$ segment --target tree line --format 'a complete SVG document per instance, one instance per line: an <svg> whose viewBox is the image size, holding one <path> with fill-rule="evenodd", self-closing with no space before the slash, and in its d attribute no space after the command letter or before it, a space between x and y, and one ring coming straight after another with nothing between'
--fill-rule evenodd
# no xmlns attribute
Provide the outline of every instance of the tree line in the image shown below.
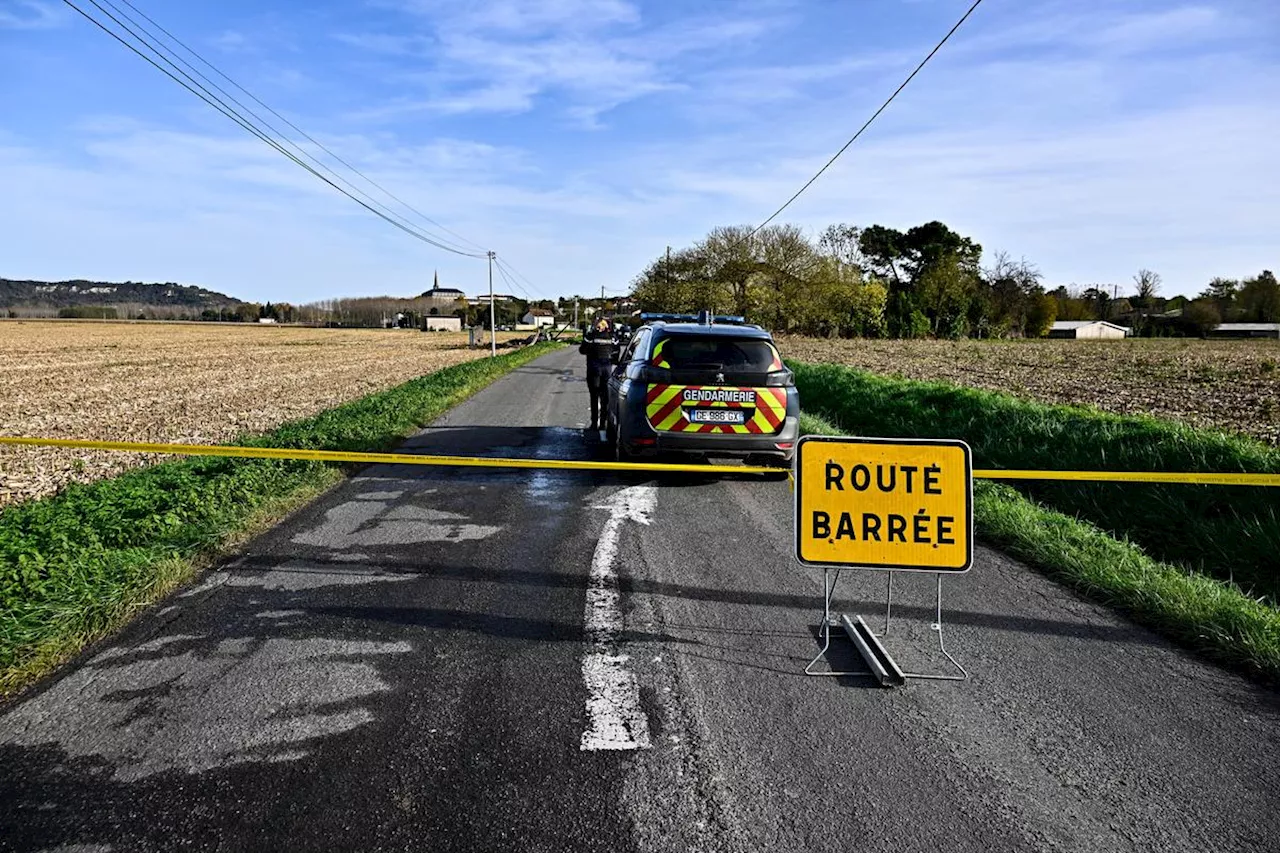
<svg viewBox="0 0 1280 853"><path fill-rule="evenodd" d="M916 338L1044 337L1057 319L1104 319L1133 327L1137 334L1201 334L1227 319L1275 322L1280 314L1280 295L1270 271L1240 283L1217 279L1196 300L1159 298L1160 276L1142 269L1121 298L1119 286L1064 287L1047 292L1039 269L1030 262L996 251L984 266L982 245L934 220L904 231L875 224L864 228L844 223L829 225L813 240L795 225L773 225L754 232L749 226L719 226L693 245L659 255L633 282L633 297L640 310L681 313L702 310L743 315L776 331L817 336ZM1170 312L1184 320L1166 323Z"/></svg>
<svg viewBox="0 0 1280 853"><path fill-rule="evenodd" d="M1280 283L1269 269L1244 280L1217 277L1196 297L1175 296L1167 299L1159 297L1161 277L1150 270L1142 270L1134 277L1132 292L1121 296L1117 286L1093 285L1085 288L1062 287L1052 293L1059 305L1059 318L1073 320L1105 320L1130 326L1138 335L1204 335L1222 323L1241 322L1280 323Z"/></svg>

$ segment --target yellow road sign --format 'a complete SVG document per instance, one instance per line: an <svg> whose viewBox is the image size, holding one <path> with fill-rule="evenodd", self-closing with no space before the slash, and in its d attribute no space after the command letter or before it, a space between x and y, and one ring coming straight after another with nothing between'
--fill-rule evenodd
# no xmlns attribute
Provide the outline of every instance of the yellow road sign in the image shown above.
<svg viewBox="0 0 1280 853"><path fill-rule="evenodd" d="M795 531L797 559L805 565L963 573L971 567L973 548L971 454L967 443L956 440L896 439L808 436L799 441L796 452Z"/></svg>

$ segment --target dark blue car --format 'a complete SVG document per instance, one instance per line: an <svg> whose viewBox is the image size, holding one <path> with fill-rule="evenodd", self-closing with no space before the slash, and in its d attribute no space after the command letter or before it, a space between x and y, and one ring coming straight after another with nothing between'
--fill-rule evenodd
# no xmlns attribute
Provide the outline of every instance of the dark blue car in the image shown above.
<svg viewBox="0 0 1280 853"><path fill-rule="evenodd" d="M641 315L644 322L620 354L610 379L606 426L607 440L619 459L670 451L714 457L741 457L751 464L790 467L799 430L799 400L792 373L784 366L770 333L737 317L713 317L706 312L698 315Z"/></svg>

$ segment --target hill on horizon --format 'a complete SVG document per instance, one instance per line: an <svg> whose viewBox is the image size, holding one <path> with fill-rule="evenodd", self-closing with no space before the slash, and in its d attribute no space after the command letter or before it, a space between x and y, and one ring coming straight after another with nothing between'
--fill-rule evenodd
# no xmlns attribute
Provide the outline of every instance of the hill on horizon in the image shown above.
<svg viewBox="0 0 1280 853"><path fill-rule="evenodd" d="M0 309L33 308L49 308L53 309L83 306L115 306L124 305L199 309L236 307L243 304L242 300L201 287L173 283L107 282L76 280L49 282L0 278Z"/></svg>

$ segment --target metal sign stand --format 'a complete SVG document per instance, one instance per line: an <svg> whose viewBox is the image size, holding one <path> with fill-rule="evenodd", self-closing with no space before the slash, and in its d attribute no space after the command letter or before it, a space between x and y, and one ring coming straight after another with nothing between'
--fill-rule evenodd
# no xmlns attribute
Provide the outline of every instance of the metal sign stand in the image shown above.
<svg viewBox="0 0 1280 853"><path fill-rule="evenodd" d="M942 631L942 573L937 573L935 621L929 627L937 633L939 649L945 658L959 671L959 675L953 674L902 673L905 678L964 681L968 678L968 672L945 648ZM892 602L893 572L889 570L887 583L886 598L885 626L882 636L887 636L890 628Z"/></svg>
<svg viewBox="0 0 1280 853"><path fill-rule="evenodd" d="M804 674L811 676L856 676L877 675L873 670L843 671L830 670L826 671L814 671L813 667L824 658L831 645L831 629L841 624L832 618L830 607L835 588L840 576L840 570L836 570L832 579L832 570L824 567L824 592L821 628L823 643L822 647L815 657L804 669Z"/></svg>
<svg viewBox="0 0 1280 853"><path fill-rule="evenodd" d="M899 667L880 640L889 634L892 615L893 571L887 571L885 626L881 635L874 634L861 616L842 614L838 620L831 618L831 601L842 570L836 569L832 578L832 568L824 567L824 591L822 621L822 648L804 670L806 676L873 676L884 686L901 686L908 678L936 680L961 681L968 679L968 672L945 648L942 632L942 573L937 573L935 621L929 627L937 633L939 648L944 657L958 670L959 674L905 672ZM832 627L842 627L868 666L868 670L850 671L815 671L814 667L824 658L830 647Z"/></svg>

